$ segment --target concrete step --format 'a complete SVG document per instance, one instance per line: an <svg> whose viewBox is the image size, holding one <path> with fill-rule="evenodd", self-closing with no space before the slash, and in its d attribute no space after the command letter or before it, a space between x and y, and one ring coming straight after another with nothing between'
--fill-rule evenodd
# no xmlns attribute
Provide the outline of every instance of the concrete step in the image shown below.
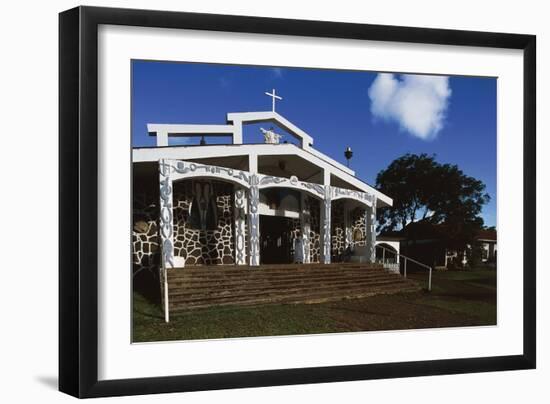
<svg viewBox="0 0 550 404"><path fill-rule="evenodd" d="M209 287L228 287L237 286L243 284L255 283L286 284L294 282L311 282L311 283L341 280L348 280L352 281L357 280L382 278L401 279L399 275L381 272L371 272L351 275L349 274L318 274L314 276L299 276L290 274L285 276L256 276L217 278L203 277L205 278L192 277L185 279L180 278L176 279L168 279L172 288L191 288L200 286Z"/></svg>
<svg viewBox="0 0 550 404"><path fill-rule="evenodd" d="M310 286L314 286L320 284L333 284L336 282L346 282L350 283L361 281L373 281L381 279L386 279L399 280L402 278L398 275L382 274L373 273L375 274L364 274L360 276L328 276L311 278L299 277L277 278L252 278L244 279L232 278L225 280L203 280L191 279L184 281L170 281L170 291L182 291L194 289L221 289L219 288L228 289L239 288L243 286L267 285L274 286L283 287L295 285Z"/></svg>
<svg viewBox="0 0 550 404"><path fill-rule="evenodd" d="M269 295L251 298L246 297L242 298L231 298L224 301L219 299L210 301L206 300L184 304L179 303L170 305L170 312L177 312L215 307L238 306L256 306L272 304L309 304L320 303L350 299L363 298L383 294L408 293L418 292L422 289L417 286L404 286L389 285L389 286L367 289L349 290L344 294L335 294L333 290L323 293L297 293L290 295Z"/></svg>
<svg viewBox="0 0 550 404"><path fill-rule="evenodd" d="M370 296L383 293L394 293L419 291L420 287L415 282L402 278L399 274L389 273L377 264L323 264L298 264L251 267L232 266L228 267L188 267L181 269L172 269L168 271L168 286L170 310L175 312L216 306L247 305L257 305L281 303L310 303Z"/></svg>
<svg viewBox="0 0 550 404"><path fill-rule="evenodd" d="M316 285L316 288L299 286L284 288L270 287L233 290L224 290L205 292L190 291L186 293L170 294L169 302L176 303L189 303L195 301L205 300L226 299L245 297L262 297L270 295L281 296L290 295L294 293L304 294L308 294L331 291L335 293L348 293L351 291L359 289L367 291L369 289L385 286L405 287L410 285L410 283L390 280L380 280L376 281L349 283L341 283L334 285Z"/></svg>
<svg viewBox="0 0 550 404"><path fill-rule="evenodd" d="M172 268L168 270L170 275L187 274L212 273L213 272L230 273L235 272L239 273L245 271L260 271L264 272L279 271L288 271L290 270L299 272L302 271L323 270L342 269L383 269L383 265L378 263L372 264L365 263L359 264L342 263L340 264L295 264L250 266L223 265L217 266L190 266L183 268Z"/></svg>
<svg viewBox="0 0 550 404"><path fill-rule="evenodd" d="M184 268L174 268L169 270L176 270L174 271L185 270L205 270L230 269L253 268L265 270L274 269L303 268L323 268L346 267L370 267L368 266L378 267L383 264L377 263L354 263L344 262L342 263L336 263L326 264L320 263L300 264L296 263L284 264L261 264L260 266L238 265L199 265L187 266Z"/></svg>
<svg viewBox="0 0 550 404"><path fill-rule="evenodd" d="M334 275L343 274L358 274L374 272L388 272L381 268L348 268L344 269L334 268L329 269L314 269L302 270L290 269L286 270L280 269L273 269L264 271L260 269L232 270L225 270L215 271L215 270L195 272L189 272L182 270L177 273L168 271L168 278L171 280L195 278L202 278L221 279L235 276L240 277L251 277L255 276L262 277L267 277L288 276L292 275L299 276L315 276L318 274L330 274Z"/></svg>

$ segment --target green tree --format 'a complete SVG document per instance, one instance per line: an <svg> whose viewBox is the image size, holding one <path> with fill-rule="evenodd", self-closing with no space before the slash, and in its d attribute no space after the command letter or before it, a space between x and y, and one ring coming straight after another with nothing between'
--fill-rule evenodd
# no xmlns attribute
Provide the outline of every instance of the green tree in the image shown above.
<svg viewBox="0 0 550 404"><path fill-rule="evenodd" d="M408 224L422 220L435 224L445 223L449 229L449 243L463 245L472 239L475 231L483 226L483 221L479 215L483 206L491 199L485 191L485 185L481 181L466 175L455 165L438 163L435 159L435 155L430 156L426 154L406 154L394 161L377 175L376 184L377 189L393 198L394 204L391 208L380 209L378 213L378 220L381 231L389 231L403 228Z"/></svg>

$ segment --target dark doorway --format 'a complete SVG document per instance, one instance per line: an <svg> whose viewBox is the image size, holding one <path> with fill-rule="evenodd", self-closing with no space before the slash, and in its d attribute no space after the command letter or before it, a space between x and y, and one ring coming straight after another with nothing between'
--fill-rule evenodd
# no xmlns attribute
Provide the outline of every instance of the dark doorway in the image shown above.
<svg viewBox="0 0 550 404"><path fill-rule="evenodd" d="M260 215L260 264L286 264L292 262L292 256L291 251L292 247L291 226L291 219L283 217Z"/></svg>

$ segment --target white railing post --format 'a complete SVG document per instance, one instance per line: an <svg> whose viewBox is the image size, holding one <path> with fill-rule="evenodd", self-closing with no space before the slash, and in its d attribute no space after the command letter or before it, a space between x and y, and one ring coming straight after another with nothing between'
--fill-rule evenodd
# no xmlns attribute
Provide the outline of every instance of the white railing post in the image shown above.
<svg viewBox="0 0 550 404"><path fill-rule="evenodd" d="M429 270L428 291L431 291L433 266L431 267L416 260L408 257L399 253L395 252L396 261L397 265L397 268L399 268L399 262L396 257L402 258L404 267L403 276L405 278L407 278L407 263L410 259L414 264L421 266L421 267ZM385 247L379 246L375 246L383 250L382 261L383 265L385 262ZM387 250L391 252L391 250Z"/></svg>
<svg viewBox="0 0 550 404"><path fill-rule="evenodd" d="M168 323L170 322L169 303L169 293L168 286L169 288L168 279L168 270L163 262L162 266L163 268L162 272L163 276L164 302L164 306L165 322Z"/></svg>

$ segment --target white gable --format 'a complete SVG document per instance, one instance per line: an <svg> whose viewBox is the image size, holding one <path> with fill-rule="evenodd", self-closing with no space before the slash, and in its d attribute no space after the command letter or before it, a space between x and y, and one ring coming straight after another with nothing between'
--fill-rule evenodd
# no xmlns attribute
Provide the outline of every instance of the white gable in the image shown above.
<svg viewBox="0 0 550 404"><path fill-rule="evenodd" d="M332 175L337 177L361 191L376 195L383 205L392 205L392 199L355 177L355 172L349 168L326 155L313 148L313 137L276 112L272 111L254 112L228 113L226 124L158 124L152 123L147 125L149 134L157 137L157 148L134 148L133 157L133 162L157 161L161 158L183 159L218 158L242 155L256 156L291 155L297 156L316 165L322 169L323 179L321 183L328 184ZM299 146L291 144L243 144L243 125L259 122L270 122L278 125L299 141ZM233 139L231 143L224 145L185 146L169 147L169 137L214 136L229 136Z"/></svg>
<svg viewBox="0 0 550 404"><path fill-rule="evenodd" d="M298 127L276 112L272 111L262 111L260 112L228 113L227 118L228 123L232 121L234 125L240 126L244 123L273 122L279 125L295 138L299 140L302 148L308 150L313 143L313 138L303 130Z"/></svg>

